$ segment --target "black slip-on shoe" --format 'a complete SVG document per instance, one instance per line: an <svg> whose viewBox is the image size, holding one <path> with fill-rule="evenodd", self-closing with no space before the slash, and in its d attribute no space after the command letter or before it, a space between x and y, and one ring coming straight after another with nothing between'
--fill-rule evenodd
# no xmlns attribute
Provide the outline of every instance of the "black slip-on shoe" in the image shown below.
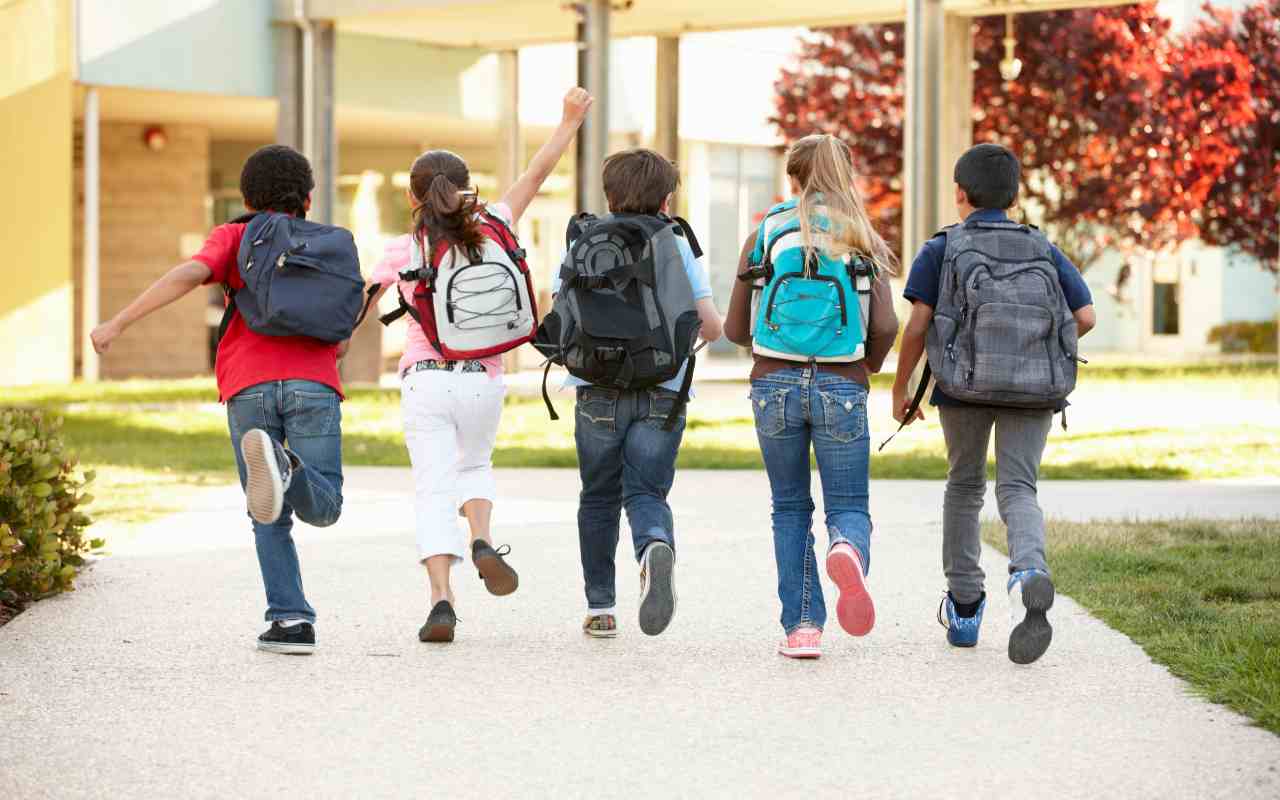
<svg viewBox="0 0 1280 800"><path fill-rule="evenodd" d="M314 626L310 623L304 622L286 627L278 621L273 621L271 627L258 637L258 649L268 652L283 654L306 655L312 654L315 649L315 639Z"/></svg>
<svg viewBox="0 0 1280 800"><path fill-rule="evenodd" d="M478 539L472 543L472 559L489 592L494 595L501 596L513 593L518 587L518 575L514 569L506 563L503 557L511 552L510 545L503 545L496 550L486 541Z"/></svg>
<svg viewBox="0 0 1280 800"><path fill-rule="evenodd" d="M445 643L453 641L457 618L452 605L446 600L442 600L433 607L426 621L419 631L419 641L424 642Z"/></svg>

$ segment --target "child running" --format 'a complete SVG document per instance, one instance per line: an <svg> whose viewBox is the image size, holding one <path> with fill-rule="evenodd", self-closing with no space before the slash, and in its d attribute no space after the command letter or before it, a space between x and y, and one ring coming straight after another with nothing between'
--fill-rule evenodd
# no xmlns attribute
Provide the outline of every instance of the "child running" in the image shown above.
<svg viewBox="0 0 1280 800"><path fill-rule="evenodd" d="M640 564L639 628L647 635L659 635L669 626L676 608L674 519L667 498L675 478L676 459L683 435L698 337L712 342L721 336L722 324L694 234L685 221L667 216L680 179L675 163L649 149L633 149L608 156L602 167L603 188L610 213L599 218L582 214L569 224L569 247L553 288L557 298L539 333L538 348L571 371L565 385L576 387L575 441L582 485L578 514L578 533L588 611L582 629L587 636L606 638L617 636L615 566L622 509L626 509L635 557Z"/></svg>
<svg viewBox="0 0 1280 800"><path fill-rule="evenodd" d="M399 363L403 425L414 477L418 558L427 571L431 609L418 634L423 642L452 642L457 622L450 576L452 567L469 554L488 590L495 595L511 594L518 586L517 572L504 560L510 546L494 549L489 526L496 490L491 460L505 396L501 356L455 360L444 358L417 320L407 317L406 348ZM432 256L421 261L435 266L447 259L469 259L485 246L484 224L494 221L512 231L573 140L593 101L586 91L575 87L564 96L562 122L499 202L484 205L473 192L468 165L453 152L432 149L417 158L411 168L408 192L415 230L390 242L372 277L382 292L397 282L402 301L411 297L418 281L400 281L400 273L410 265L414 247ZM470 547L456 522L463 516L470 527Z"/></svg>
<svg viewBox="0 0 1280 800"><path fill-rule="evenodd" d="M315 650L315 612L304 593L298 556L291 533L294 516L318 528L335 524L342 510L341 395L338 360L346 346L310 336L263 334L250 325L231 299L217 351L215 371L220 400L226 404L228 425L241 483L245 489L267 601L265 617L272 626L258 638L258 649L275 653L309 654ZM345 249L353 287L359 289L358 264L349 232L302 221L310 207L314 185L310 163L299 153L284 145L269 145L254 152L243 166L239 185L248 216L214 228L198 253L163 276L132 303L91 332L94 349L102 354L130 325L205 284L222 284L231 293L253 296L244 276L252 276L253 253L271 237L263 226L279 232L284 224L267 212L295 217L289 236L324 235ZM293 293L293 297L276 297L277 303L311 307L324 316L333 293L326 289L324 296L306 295L282 282L274 291ZM281 276L291 269L281 254ZM245 237L253 225L254 241Z"/></svg>
<svg viewBox="0 0 1280 800"><path fill-rule="evenodd" d="M1051 644L1052 630L1047 618L1055 593L1046 560L1044 518L1036 496L1039 467L1055 411L1065 411L1067 396L1075 385L1078 338L1093 328L1096 319L1090 291L1077 268L1036 229L1011 221L1006 212L1017 200L1021 166L1011 151L991 142L971 147L954 165L955 203L960 222L928 240L913 261L903 296L913 305L903 337L893 392L893 416L904 425L924 416L918 409L927 376L914 400L906 396L909 379L927 345L928 366L938 381L931 402L937 406L946 444L949 468L943 504L942 561L948 587L937 612L952 647L976 646L986 602L979 519L985 496L987 455L993 428L995 436L998 511L1007 528L1009 560L1008 589L1012 620L1007 656L1016 663L1028 664L1040 658Z"/></svg>
<svg viewBox="0 0 1280 800"><path fill-rule="evenodd" d="M827 614L813 547L810 452L815 453L822 486L828 538L825 569L838 590L837 617L844 630L855 637L867 634L874 627L875 608L867 587L872 526L868 506L869 436L866 409L870 374L879 371L895 339L898 324L886 275L896 263L892 253L870 222L858 189L849 146L831 135L811 135L794 142L787 155L786 169L794 199L774 207L744 244L724 328L730 341L753 348L750 395L759 442L771 487L774 545L784 637L777 652L791 658L817 658ZM754 291L762 293L753 305Z"/></svg>

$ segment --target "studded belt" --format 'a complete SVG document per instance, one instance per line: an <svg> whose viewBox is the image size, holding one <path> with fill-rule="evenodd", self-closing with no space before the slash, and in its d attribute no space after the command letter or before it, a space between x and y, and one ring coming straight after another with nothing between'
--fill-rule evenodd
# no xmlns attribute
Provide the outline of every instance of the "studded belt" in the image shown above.
<svg viewBox="0 0 1280 800"><path fill-rule="evenodd" d="M475 360L456 361L450 360L424 359L404 368L401 372L402 379L412 373L424 371L458 371L462 373L482 373L486 371L485 365L481 361Z"/></svg>

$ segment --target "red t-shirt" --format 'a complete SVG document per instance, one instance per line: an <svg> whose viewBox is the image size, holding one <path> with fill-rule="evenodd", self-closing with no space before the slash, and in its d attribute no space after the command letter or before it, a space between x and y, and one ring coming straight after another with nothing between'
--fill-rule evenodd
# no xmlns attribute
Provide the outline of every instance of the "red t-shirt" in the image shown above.
<svg viewBox="0 0 1280 800"><path fill-rule="evenodd" d="M337 346L313 338L296 336L286 337L261 335L249 329L239 313L235 313L218 347L215 370L220 399L223 403L246 388L261 383L280 380L309 380L329 386L342 396L342 390L337 362ZM229 223L215 227L199 252L191 258L208 266L212 273L205 284L229 284L234 291L245 286L237 267L238 248L247 224Z"/></svg>

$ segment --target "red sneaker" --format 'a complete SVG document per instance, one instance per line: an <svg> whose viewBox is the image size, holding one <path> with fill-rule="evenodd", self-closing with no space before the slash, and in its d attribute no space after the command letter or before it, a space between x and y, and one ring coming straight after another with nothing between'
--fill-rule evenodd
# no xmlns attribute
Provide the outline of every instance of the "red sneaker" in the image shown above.
<svg viewBox="0 0 1280 800"><path fill-rule="evenodd" d="M875 623L875 608L866 584L865 573L858 553L847 543L841 542L829 550L826 563L827 573L840 592L836 609L839 623L845 631L854 636L863 636L871 631Z"/></svg>
<svg viewBox="0 0 1280 800"><path fill-rule="evenodd" d="M820 644L822 631L814 627L802 627L795 630L783 641L778 645L778 652L782 655L790 658L803 659L812 659L820 657L821 653Z"/></svg>

